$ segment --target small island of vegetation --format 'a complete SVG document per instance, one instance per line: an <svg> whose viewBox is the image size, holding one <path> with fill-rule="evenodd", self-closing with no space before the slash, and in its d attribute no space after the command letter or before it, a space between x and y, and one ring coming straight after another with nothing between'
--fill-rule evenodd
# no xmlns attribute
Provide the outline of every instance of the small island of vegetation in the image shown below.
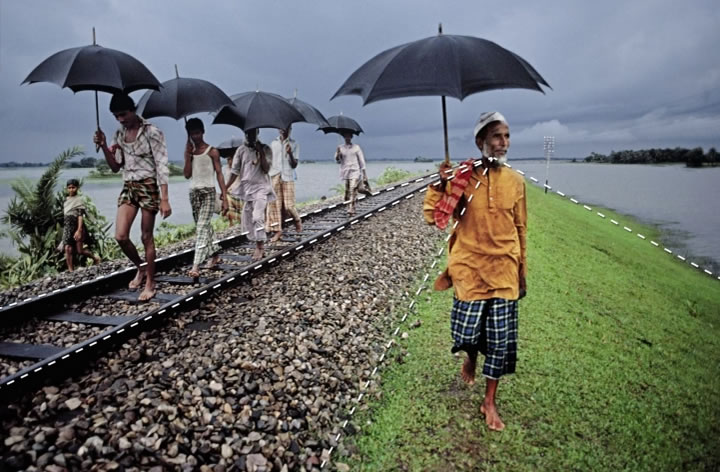
<svg viewBox="0 0 720 472"><path fill-rule="evenodd" d="M705 154L702 148L697 147L692 149L680 148L668 149L670 148L661 149L631 150L613 151L608 155L601 154L593 152L585 158L585 162L600 163L629 164L649 164L672 163L684 163L689 167L717 166L719 162L718 154L714 147L710 148Z"/></svg>
<svg viewBox="0 0 720 472"><path fill-rule="evenodd" d="M97 179L122 178L122 172L113 173L108 164L103 160L99 160L92 170L88 174L87 179ZM173 162L169 162L168 165L170 177L183 176L183 168Z"/></svg>

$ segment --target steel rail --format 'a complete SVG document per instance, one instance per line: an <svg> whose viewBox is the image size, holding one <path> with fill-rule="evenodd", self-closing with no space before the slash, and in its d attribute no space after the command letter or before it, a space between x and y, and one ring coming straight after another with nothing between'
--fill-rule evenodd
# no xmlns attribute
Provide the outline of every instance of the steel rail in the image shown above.
<svg viewBox="0 0 720 472"><path fill-rule="evenodd" d="M0 400L7 401L33 390L49 382L66 378L83 369L87 368L90 360L96 359L113 350L115 346L163 323L171 316L196 306L202 301L222 290L233 287L269 269L294 256L327 240L332 236L388 209L424 190L427 185L419 183L438 175L432 174L407 181L373 194L372 201L379 200L378 204L369 209L313 234L293 245L286 246L260 260L244 266L239 266L238 270L179 296L175 299L77 344L6 377L0 379ZM128 281L135 268L128 268L96 279L86 284L80 284L47 296L26 300L13 306L18 313L25 314L39 303L47 304L49 300L63 297L63 303L68 303L68 296L72 294L79 297L86 293L94 293L110 280ZM158 259L163 261L163 267L171 266L168 261L174 261L175 265L192 257L194 250L188 249L177 254ZM328 206L307 214L305 218L321 216L343 207L342 203ZM220 246L227 248L236 245L241 237L247 242L245 235L223 239ZM365 206L366 199L358 200L358 206ZM384 196L390 196L388 201L383 200ZM387 195L396 190L397 195ZM65 291L72 288L79 291Z"/></svg>
<svg viewBox="0 0 720 472"><path fill-rule="evenodd" d="M57 306L84 300L91 296L125 287L135 274L136 267L130 266L129 267L98 276L94 279L88 279L76 284L72 284L62 289L58 289L0 307L0 326L5 327L16 323L25 321L39 315L39 310L44 310L49 306ZM163 272L191 261L194 255L194 247L173 254L156 259L156 273ZM246 234L240 234L217 241L223 250L248 242ZM324 214L333 210L341 204L334 204L308 213L305 217L314 217Z"/></svg>

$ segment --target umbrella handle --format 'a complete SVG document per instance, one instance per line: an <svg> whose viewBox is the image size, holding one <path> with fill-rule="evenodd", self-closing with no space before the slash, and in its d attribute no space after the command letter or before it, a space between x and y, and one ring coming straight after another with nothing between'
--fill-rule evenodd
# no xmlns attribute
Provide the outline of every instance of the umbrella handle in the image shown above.
<svg viewBox="0 0 720 472"><path fill-rule="evenodd" d="M98 95L97 91L94 92L95 96L95 108L96 122L96 126L98 131L100 130L99 117ZM99 152L100 146L99 144L96 144L96 153Z"/></svg>

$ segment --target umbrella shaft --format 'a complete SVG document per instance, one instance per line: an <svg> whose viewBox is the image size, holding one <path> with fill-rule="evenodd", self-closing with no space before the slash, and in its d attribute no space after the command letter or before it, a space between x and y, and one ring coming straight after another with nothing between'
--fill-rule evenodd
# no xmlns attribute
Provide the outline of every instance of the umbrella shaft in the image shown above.
<svg viewBox="0 0 720 472"><path fill-rule="evenodd" d="M95 98L95 106L96 122L97 130L100 130L99 117L98 93L97 91L96 91L94 92ZM100 147L97 143L96 146L96 153L99 151ZM94 34L94 29L93 32Z"/></svg>
<svg viewBox="0 0 720 472"><path fill-rule="evenodd" d="M446 97L444 96L441 97L442 104L443 126L444 136L445 163L448 164L450 163L449 149L448 140L447 121L446 104Z"/></svg>

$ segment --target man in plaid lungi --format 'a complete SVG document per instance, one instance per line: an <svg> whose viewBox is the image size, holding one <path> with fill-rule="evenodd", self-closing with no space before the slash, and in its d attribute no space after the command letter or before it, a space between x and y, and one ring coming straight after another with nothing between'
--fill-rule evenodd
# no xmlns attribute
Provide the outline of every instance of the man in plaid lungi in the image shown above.
<svg viewBox="0 0 720 472"><path fill-rule="evenodd" d="M279 130L279 137L274 140L270 146L272 153L272 161L269 174L277 199L267 204L266 223L266 232L276 232L270 242L278 241L282 236L283 212L289 214L293 219L298 232L302 231L301 220L295 206L295 169L298 165L299 155L299 145L290 137L291 127Z"/></svg>
<svg viewBox="0 0 720 472"><path fill-rule="evenodd" d="M482 151L482 159L465 161L457 170L453 179L447 179L446 167L440 170L441 180L428 188L423 207L425 221L446 228L448 216L452 215L457 220L449 242L448 267L435 282L435 289L443 290L453 286L455 294L451 314L451 332L454 342L452 353L463 349L468 354L461 369L461 377L469 385L474 385L478 351L485 356L482 373L486 380L485 396L480 409L490 430L501 431L505 426L497 410L496 393L500 377L515 372L517 352L518 316L518 300L526 295L526 235L527 221L524 178L504 165L510 142L509 128L503 116L495 111L482 114L474 130L476 146Z"/></svg>
<svg viewBox="0 0 720 472"><path fill-rule="evenodd" d="M221 211L227 211L226 188L221 168L219 151L204 141L204 126L201 120L197 118L190 118L186 124L188 138L184 155L184 177L190 180L190 199L193 217L196 224L196 241L193 265L188 274L191 278L199 277L200 264L209 257L213 256L207 268L213 268L220 263L220 246L214 241L214 232L212 226L212 217L215 210L216 193L214 180L216 180L221 190Z"/></svg>

